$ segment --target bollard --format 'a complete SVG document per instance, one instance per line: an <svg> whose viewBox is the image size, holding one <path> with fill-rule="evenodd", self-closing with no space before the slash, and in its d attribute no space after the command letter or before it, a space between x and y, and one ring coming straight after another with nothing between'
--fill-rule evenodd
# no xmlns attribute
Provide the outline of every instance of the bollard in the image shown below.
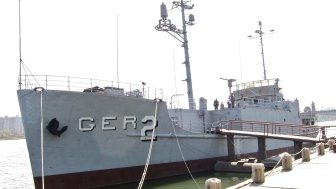
<svg viewBox="0 0 336 189"><path fill-rule="evenodd" d="M333 145L335 144L335 140L331 139L329 139L328 142L329 147L329 151L333 151Z"/></svg>
<svg viewBox="0 0 336 189"><path fill-rule="evenodd" d="M333 144L333 152L336 153L336 144Z"/></svg>
<svg viewBox="0 0 336 189"><path fill-rule="evenodd" d="M258 183L263 183L265 182L265 178L264 171L265 168L263 163L256 163L252 165L252 178L253 182Z"/></svg>
<svg viewBox="0 0 336 189"><path fill-rule="evenodd" d="M302 155L301 153L302 157L302 162L309 162L310 160L310 153L309 148L303 148L302 151Z"/></svg>
<svg viewBox="0 0 336 189"><path fill-rule="evenodd" d="M206 180L205 185L205 189L221 189L221 180L216 178L210 178Z"/></svg>
<svg viewBox="0 0 336 189"><path fill-rule="evenodd" d="M292 168L292 159L291 155L286 152L286 153L283 154L282 161L282 169L285 170L292 170L293 166Z"/></svg>
<svg viewBox="0 0 336 189"><path fill-rule="evenodd" d="M325 152L324 143L319 143L318 146L318 155L322 155L320 156L325 155Z"/></svg>

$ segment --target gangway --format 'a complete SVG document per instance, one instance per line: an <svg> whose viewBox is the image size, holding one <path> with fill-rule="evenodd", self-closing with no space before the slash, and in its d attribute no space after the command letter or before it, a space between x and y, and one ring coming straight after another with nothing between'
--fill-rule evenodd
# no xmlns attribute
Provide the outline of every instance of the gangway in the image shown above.
<svg viewBox="0 0 336 189"><path fill-rule="evenodd" d="M321 138L320 131L324 129L325 127L314 126L310 125L310 126L291 124L269 122L249 121L232 120L222 124L221 128L217 128L217 133L227 136L228 154L230 160L235 160L234 137L235 135L252 137L256 137L258 140L258 159L262 160L266 159L266 140L267 138L271 139L290 140L294 142L294 152L296 153L300 151L303 146L303 142L307 142L315 144L321 142L325 142L325 137ZM295 156L295 160L302 156L299 154Z"/></svg>

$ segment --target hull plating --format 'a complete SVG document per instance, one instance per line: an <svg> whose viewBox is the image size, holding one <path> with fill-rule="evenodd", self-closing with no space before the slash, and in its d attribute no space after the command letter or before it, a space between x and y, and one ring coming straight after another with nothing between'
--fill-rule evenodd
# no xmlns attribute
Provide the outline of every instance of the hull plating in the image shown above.
<svg viewBox="0 0 336 189"><path fill-rule="evenodd" d="M155 129L156 140L154 141L149 170L148 178L155 178L187 173L184 164L184 159L192 167L192 171L208 170L213 168L214 161L227 157L227 144L226 137L221 135L201 133L193 133L173 124L165 103L146 99L122 96L112 96L100 94L60 91L43 91L19 90L18 95L32 169L36 187L39 187L40 179L43 173L46 183L58 183L63 186L70 186L74 188L82 188L93 187L139 181L147 157L152 133L153 119L145 119L157 116L158 125ZM243 137L235 139L237 154L250 154L257 151L257 142L256 138ZM58 119L60 126L68 126L67 130L59 137L51 134L46 127L53 118ZM292 142L275 140L268 140L267 145L267 150L272 151L292 146ZM189 113L194 120L200 119L199 111L195 110ZM157 115L155 111L157 102ZM184 127L189 127L185 122ZM194 126L190 122L190 127Z"/></svg>

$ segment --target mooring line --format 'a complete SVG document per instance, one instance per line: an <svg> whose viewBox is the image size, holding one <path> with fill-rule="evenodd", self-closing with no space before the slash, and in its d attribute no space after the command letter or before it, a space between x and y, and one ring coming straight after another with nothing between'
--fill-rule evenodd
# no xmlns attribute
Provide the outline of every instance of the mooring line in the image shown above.
<svg viewBox="0 0 336 189"><path fill-rule="evenodd" d="M40 113L41 119L41 123L40 127L41 126L40 130L41 134L40 138L41 140L41 171L42 183L42 187L43 189L45 188L44 185L44 149L43 145L44 147L43 138L43 90L39 91L41 92L41 98L40 105L41 103L40 109L41 115Z"/></svg>
<svg viewBox="0 0 336 189"><path fill-rule="evenodd" d="M155 130L157 122L157 107L158 101L156 100L155 112L154 121L154 126L152 134L151 141L148 154L147 157L147 158L144 170L142 176L142 177L139 183L138 188L139 189L141 189L143 185L146 175L148 168L149 163L151 156L152 148L155 134Z"/></svg>
<svg viewBox="0 0 336 189"><path fill-rule="evenodd" d="M181 156L186 167L188 172L195 184L199 189L201 189L201 188L196 181L191 172L187 164L181 148L176 132L174 125L172 123L172 125L174 132L174 133L178 146Z"/></svg>

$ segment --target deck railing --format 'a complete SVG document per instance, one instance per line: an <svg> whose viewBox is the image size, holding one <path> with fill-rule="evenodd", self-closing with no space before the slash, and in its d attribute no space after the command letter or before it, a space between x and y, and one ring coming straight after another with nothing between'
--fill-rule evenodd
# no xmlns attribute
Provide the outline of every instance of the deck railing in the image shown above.
<svg viewBox="0 0 336 189"><path fill-rule="evenodd" d="M300 136L315 137L316 137L320 130L320 127L311 125L312 126L293 124L279 123L269 122L249 121L231 120L229 121L221 121L219 125L219 128L223 129L232 130L239 130L244 131L255 132L264 133L265 135L270 134L294 135Z"/></svg>
<svg viewBox="0 0 336 189"><path fill-rule="evenodd" d="M98 92L105 93L110 92L110 94L119 95L133 96L142 97L150 99L154 99L156 98L163 99L163 90L158 88L151 87L139 84L135 84L119 82L106 80L102 80L89 78L74 77L66 76L44 75L21 75L21 89L33 89L37 87L41 87L47 90L61 90L65 91L92 92Z"/></svg>
<svg viewBox="0 0 336 189"><path fill-rule="evenodd" d="M276 79L269 79L265 80L260 80L254 81L238 84L236 86L237 90L241 90L250 88L266 86L274 85L278 80Z"/></svg>

